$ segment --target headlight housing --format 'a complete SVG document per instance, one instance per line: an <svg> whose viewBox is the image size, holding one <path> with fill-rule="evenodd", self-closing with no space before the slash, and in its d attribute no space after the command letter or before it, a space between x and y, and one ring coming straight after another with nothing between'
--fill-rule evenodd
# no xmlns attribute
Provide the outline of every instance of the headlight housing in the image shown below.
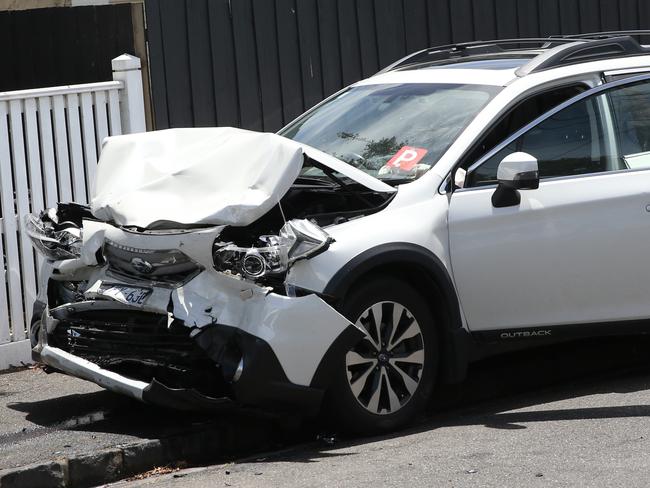
<svg viewBox="0 0 650 488"><path fill-rule="evenodd" d="M33 214L29 214L24 217L23 224L23 228L30 238L33 246L48 259L55 261L67 259L74 259L79 257L82 244L82 230L73 223L66 223L55 226L53 219L52 220L54 210L43 212L40 217Z"/></svg>
<svg viewBox="0 0 650 488"><path fill-rule="evenodd" d="M261 245L257 247L241 247L231 243L219 243L215 244L214 260L215 268L220 271L241 274L250 279L257 279L269 275L276 275L286 272L291 264L300 259L307 259L326 250L333 240L324 230L314 223L306 219L300 220L295 219L286 223L281 229L278 235L266 235L259 238Z"/></svg>

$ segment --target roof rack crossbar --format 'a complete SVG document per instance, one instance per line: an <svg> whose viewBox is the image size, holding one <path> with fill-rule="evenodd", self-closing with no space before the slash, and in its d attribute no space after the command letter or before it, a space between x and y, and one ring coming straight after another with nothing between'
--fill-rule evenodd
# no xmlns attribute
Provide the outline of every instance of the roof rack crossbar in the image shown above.
<svg viewBox="0 0 650 488"><path fill-rule="evenodd" d="M566 35L560 36L564 39L593 39L593 40L606 38L628 36L650 36L650 30L622 30L618 31L614 31L594 32L589 33L577 34Z"/></svg>
<svg viewBox="0 0 650 488"><path fill-rule="evenodd" d="M602 60L620 57L646 55L650 54L650 48L641 46L635 39L629 36L621 36L619 37L605 37L582 43L569 44L543 54L535 58L517 71L517 75L521 76L553 68L585 62Z"/></svg>
<svg viewBox="0 0 650 488"><path fill-rule="evenodd" d="M483 41L474 41L442 45L428 48L412 53L381 70L378 74L391 71L411 65L437 61L478 54L499 53L520 50L519 46L535 44L540 48L546 49L555 45L573 42L580 42L580 40L557 38L532 38L510 39L503 39ZM504 46L517 45L515 49L504 49Z"/></svg>
<svg viewBox="0 0 650 488"><path fill-rule="evenodd" d="M380 71L379 74L414 65L482 54L495 54L520 51L522 46L537 44L537 48L546 50L563 45L572 43L576 45L567 51L562 49L563 56L558 55L557 59L552 56L544 61L544 68L535 66L535 71L551 67L551 60L565 64L569 64L569 58L578 63L577 52L583 48L583 44L591 44L600 41L617 40L619 47L610 53L605 51L598 53L594 52L591 56L585 53L585 58L604 59L615 56L648 54L642 46L630 36L650 36L650 30L627 30L625 31L613 31L568 35L556 35L547 37L514 39L502 39L483 41L474 41L430 47L406 56ZM575 56L571 59L572 49L576 50ZM510 49L504 49L504 46L517 46ZM618 48L623 48L625 52L620 52Z"/></svg>

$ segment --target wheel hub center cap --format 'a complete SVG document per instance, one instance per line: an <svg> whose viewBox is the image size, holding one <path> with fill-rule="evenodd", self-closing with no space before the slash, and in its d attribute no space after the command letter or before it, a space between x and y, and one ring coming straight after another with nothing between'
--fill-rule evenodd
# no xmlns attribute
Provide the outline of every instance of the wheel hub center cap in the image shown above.
<svg viewBox="0 0 650 488"><path fill-rule="evenodd" d="M383 364L389 363L388 362L389 358L388 354L381 352L378 356L378 361Z"/></svg>

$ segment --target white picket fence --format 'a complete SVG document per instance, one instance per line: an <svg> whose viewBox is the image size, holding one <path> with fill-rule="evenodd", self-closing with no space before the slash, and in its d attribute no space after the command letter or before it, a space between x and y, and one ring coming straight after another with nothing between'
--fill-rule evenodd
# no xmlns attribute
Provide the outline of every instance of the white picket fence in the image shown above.
<svg viewBox="0 0 650 488"><path fill-rule="evenodd" d="M126 54L112 60L113 80L106 82L0 93L0 273L4 274L4 286L0 286L0 370L30 361L30 348L27 329L38 290L38 258L22 228L22 219L26 214L55 206L57 202L88 202L94 180L97 163L103 140L106 136L146 131L140 59Z"/></svg>

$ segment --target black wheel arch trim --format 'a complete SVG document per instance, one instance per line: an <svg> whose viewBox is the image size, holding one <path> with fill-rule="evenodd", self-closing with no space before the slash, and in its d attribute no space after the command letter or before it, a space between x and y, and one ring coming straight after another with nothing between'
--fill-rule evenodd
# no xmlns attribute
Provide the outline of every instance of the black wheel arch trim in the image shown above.
<svg viewBox="0 0 650 488"><path fill-rule="evenodd" d="M442 379L449 384L462 381L465 377L472 347L470 334L463 328L458 297L452 281L442 261L431 251L419 245L405 242L395 242L380 245L371 248L354 257L340 269L330 280L323 291L323 295L334 298L337 303L347 294L353 284L363 276L387 265L407 264L422 270L437 289L431 290L431 294L437 293L445 303L447 318L439 329L443 348L441 366ZM426 297L426 292L422 294Z"/></svg>

